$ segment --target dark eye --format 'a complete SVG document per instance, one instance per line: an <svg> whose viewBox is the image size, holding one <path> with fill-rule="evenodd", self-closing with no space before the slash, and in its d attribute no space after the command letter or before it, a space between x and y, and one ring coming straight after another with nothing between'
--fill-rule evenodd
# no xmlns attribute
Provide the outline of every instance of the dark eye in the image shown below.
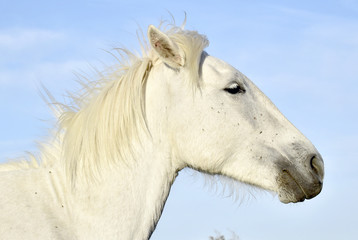
<svg viewBox="0 0 358 240"><path fill-rule="evenodd" d="M241 86L239 85L241 84L235 83L232 84L228 87L224 89L227 92L234 95L235 94L240 94L240 93L242 94L246 92L246 90Z"/></svg>

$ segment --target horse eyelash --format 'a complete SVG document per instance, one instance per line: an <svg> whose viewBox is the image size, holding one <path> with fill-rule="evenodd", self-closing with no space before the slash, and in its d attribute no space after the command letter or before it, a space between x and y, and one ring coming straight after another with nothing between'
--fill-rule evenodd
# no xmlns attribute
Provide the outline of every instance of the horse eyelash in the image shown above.
<svg viewBox="0 0 358 240"><path fill-rule="evenodd" d="M224 89L225 91L233 95L241 93L242 94L246 92L246 91L240 84L236 83L234 84L231 85L231 86Z"/></svg>

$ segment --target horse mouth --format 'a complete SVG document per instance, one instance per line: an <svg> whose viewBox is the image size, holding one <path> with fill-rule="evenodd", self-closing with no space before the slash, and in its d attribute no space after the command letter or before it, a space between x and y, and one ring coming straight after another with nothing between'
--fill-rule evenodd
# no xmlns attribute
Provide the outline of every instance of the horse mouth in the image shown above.
<svg viewBox="0 0 358 240"><path fill-rule="evenodd" d="M279 187L278 193L279 199L282 203L291 203L302 202L306 199L310 199L314 197L319 194L322 188L322 182L317 182L308 183L308 181L305 181L303 177L293 175L290 171L283 169L277 180Z"/></svg>

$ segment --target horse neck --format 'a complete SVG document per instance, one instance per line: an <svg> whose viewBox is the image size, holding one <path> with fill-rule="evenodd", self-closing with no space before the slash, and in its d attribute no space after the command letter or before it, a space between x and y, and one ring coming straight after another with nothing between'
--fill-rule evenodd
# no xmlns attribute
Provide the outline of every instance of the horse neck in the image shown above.
<svg viewBox="0 0 358 240"><path fill-rule="evenodd" d="M76 198L78 212L76 213L75 222L82 222L86 229L81 229L77 232L85 239L148 239L155 227L159 219L172 184L177 174L176 169L171 165L170 157L162 152L155 149L144 151L137 159L127 159L126 164L120 164L105 173L105 177L101 183L85 188L78 192Z"/></svg>
<svg viewBox="0 0 358 240"><path fill-rule="evenodd" d="M77 166L80 171L82 166L92 168L96 163L100 163L95 172L100 171L101 178L97 184L84 183L76 188L73 199L74 206L73 225L78 225L77 234L79 239L148 239L159 219L172 184L178 171L183 167L171 154L170 142L166 133L166 118L162 115L166 107L163 100L167 93L166 89L159 85L163 82L158 79L162 75L161 69L155 70L154 67L146 83L146 118L150 135L143 131L123 132L128 139L122 138L120 143L126 145L121 149L116 149L116 145L107 151L101 151L93 152L89 147L81 159L87 159L87 152L95 153L96 159ZM77 125L73 125L74 128L70 128L76 136L70 139L78 139L77 135L82 133L77 130ZM107 139L109 133L97 139L94 146L98 145L98 139ZM110 99L108 94L102 99L101 104ZM117 151L121 154L107 154L109 151ZM71 141L66 150L74 148ZM110 135L109 139L116 139L116 135ZM134 115L132 121L138 120L138 116ZM93 131L84 127L83 131ZM76 147L82 146L80 140ZM79 157L74 154L74 161ZM112 131L125 129L108 129ZM118 106L114 104L106 104L110 106ZM74 122L81 118L73 118ZM82 135L92 137L93 134ZM102 144L101 148L107 147ZM121 122L126 123L126 119ZM106 159L111 161L101 161ZM109 156L101 156L103 154ZM87 121L78 122L83 123Z"/></svg>

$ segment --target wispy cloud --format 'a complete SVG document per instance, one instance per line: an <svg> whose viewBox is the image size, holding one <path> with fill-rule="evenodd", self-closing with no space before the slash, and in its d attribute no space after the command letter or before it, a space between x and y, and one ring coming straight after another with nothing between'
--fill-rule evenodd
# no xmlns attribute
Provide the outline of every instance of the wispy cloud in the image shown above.
<svg viewBox="0 0 358 240"><path fill-rule="evenodd" d="M67 84L75 79L74 72L79 70L88 68L89 63L85 61L75 60L67 60L69 61L57 62L43 62L31 65L28 67L13 70L9 69L5 69L0 71L0 86L25 87L29 87L33 88L39 83L45 83L46 85L54 83L58 87Z"/></svg>
<svg viewBox="0 0 358 240"><path fill-rule="evenodd" d="M73 71L86 70L90 64L98 66L93 56L88 57L92 52L99 51L97 47L99 41L95 38L79 36L75 33L68 33L64 31L60 31L44 29L17 29L0 30L0 56L6 56L6 58L0 58L0 85L5 86L33 86L40 82L47 83L56 82L58 87L74 79Z"/></svg>
<svg viewBox="0 0 358 240"><path fill-rule="evenodd" d="M67 37L63 32L53 31L54 30L36 29L11 29L5 30L0 32L0 51L5 49L9 50L19 50L30 47L34 46L38 46L46 42L57 40L63 40Z"/></svg>

